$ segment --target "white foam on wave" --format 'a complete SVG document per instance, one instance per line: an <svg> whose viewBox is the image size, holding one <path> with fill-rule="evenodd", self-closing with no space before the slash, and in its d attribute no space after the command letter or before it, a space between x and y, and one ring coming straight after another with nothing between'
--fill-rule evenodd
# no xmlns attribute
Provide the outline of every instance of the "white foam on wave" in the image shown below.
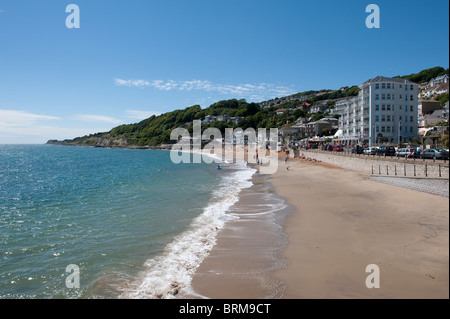
<svg viewBox="0 0 450 319"><path fill-rule="evenodd" d="M145 269L139 278L126 289L120 298L173 298L180 293L193 293L190 286L195 271L207 256L216 243L217 234L224 226L227 221L237 219L226 212L238 201L240 190L252 186L251 177L257 171L242 165L236 164L232 166L237 170L228 175L224 174L220 185L213 193L213 198L201 215L194 219L188 230L176 237L165 249L163 254L149 260L145 263Z"/></svg>

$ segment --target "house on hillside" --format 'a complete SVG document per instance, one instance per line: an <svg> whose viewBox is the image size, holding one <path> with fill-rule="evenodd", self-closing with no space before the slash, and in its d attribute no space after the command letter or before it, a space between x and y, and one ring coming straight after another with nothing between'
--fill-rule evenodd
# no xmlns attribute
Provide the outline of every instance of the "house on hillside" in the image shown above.
<svg viewBox="0 0 450 319"><path fill-rule="evenodd" d="M217 121L217 116L209 115L208 114L202 122L202 124L208 124L213 123Z"/></svg>
<svg viewBox="0 0 450 319"><path fill-rule="evenodd" d="M430 80L429 85L430 87L434 87L439 85L443 83L448 83L449 81L449 75L447 74L443 74L445 75L439 76Z"/></svg>
<svg viewBox="0 0 450 319"><path fill-rule="evenodd" d="M448 93L449 83L447 82L445 83L443 83L438 86L435 90L435 94L439 95L442 94Z"/></svg>
<svg viewBox="0 0 450 319"><path fill-rule="evenodd" d="M277 109L276 112L277 115L279 116L283 115L286 110L287 109Z"/></svg>
<svg viewBox="0 0 450 319"><path fill-rule="evenodd" d="M291 138L296 139L300 137L300 133L301 131L300 127L296 126L283 126L279 131L279 135L283 137L284 138L288 137Z"/></svg>

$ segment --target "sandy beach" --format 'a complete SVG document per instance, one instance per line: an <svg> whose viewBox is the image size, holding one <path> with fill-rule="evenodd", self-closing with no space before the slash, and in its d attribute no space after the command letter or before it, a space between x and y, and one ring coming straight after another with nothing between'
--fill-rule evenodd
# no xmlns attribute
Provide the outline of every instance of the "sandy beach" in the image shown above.
<svg viewBox="0 0 450 319"><path fill-rule="evenodd" d="M220 232L217 244L194 276L193 289L200 295L211 298L339 298L449 298L449 206L446 198L373 182L366 175L322 163L314 163L303 161L280 162L278 172L268 177L265 182L273 186L272 190L290 205L292 211L283 210L279 213L286 215L286 219L274 220L272 230L268 225L249 220L245 223L233 222ZM370 264L376 264L380 270L380 288L366 288L366 267ZM268 258L262 259L263 254L254 254L256 245L259 251L265 247L271 251ZM274 245L270 244L272 237L267 234L274 234L280 240ZM250 200L249 193L241 201Z"/></svg>
<svg viewBox="0 0 450 319"><path fill-rule="evenodd" d="M436 196L369 181L366 175L338 168L331 168L327 165L291 161L289 170L280 168L271 181L276 192L295 208L285 224L284 230L287 235L287 247L282 254L290 261L287 267L275 272L274 277L286 283L284 298L449 298L449 208L447 199ZM368 264L377 264L380 270L380 288L367 289L365 282L368 275L365 271Z"/></svg>

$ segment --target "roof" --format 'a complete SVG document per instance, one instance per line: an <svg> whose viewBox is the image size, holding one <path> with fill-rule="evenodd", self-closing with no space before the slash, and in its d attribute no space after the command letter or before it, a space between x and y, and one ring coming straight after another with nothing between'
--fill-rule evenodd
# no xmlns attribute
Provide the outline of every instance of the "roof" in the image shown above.
<svg viewBox="0 0 450 319"><path fill-rule="evenodd" d="M366 84L381 82L392 82L410 84L416 84L416 83L406 79L398 78L392 78L384 77L379 75L379 76L376 77L372 79L370 79L363 83L363 85Z"/></svg>
<svg viewBox="0 0 450 319"><path fill-rule="evenodd" d="M446 77L450 77L449 76L448 74L444 74L444 75L439 76L433 79L434 80L438 80L442 79Z"/></svg>
<svg viewBox="0 0 450 319"><path fill-rule="evenodd" d="M446 90L444 89L448 90L449 84L450 83L443 83L439 85L436 89L436 91L439 90Z"/></svg>

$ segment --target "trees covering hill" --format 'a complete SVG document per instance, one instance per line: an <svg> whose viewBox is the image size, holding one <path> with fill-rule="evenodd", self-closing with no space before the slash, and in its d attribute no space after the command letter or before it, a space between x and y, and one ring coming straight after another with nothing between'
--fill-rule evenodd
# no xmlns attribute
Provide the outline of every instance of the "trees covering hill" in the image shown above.
<svg viewBox="0 0 450 319"><path fill-rule="evenodd" d="M420 84L425 82L429 82L432 79L439 76L444 75L449 73L449 68L445 69L441 67L434 67L432 68L426 69L419 72L419 73L402 76L397 76L397 78L403 78L414 82Z"/></svg>

